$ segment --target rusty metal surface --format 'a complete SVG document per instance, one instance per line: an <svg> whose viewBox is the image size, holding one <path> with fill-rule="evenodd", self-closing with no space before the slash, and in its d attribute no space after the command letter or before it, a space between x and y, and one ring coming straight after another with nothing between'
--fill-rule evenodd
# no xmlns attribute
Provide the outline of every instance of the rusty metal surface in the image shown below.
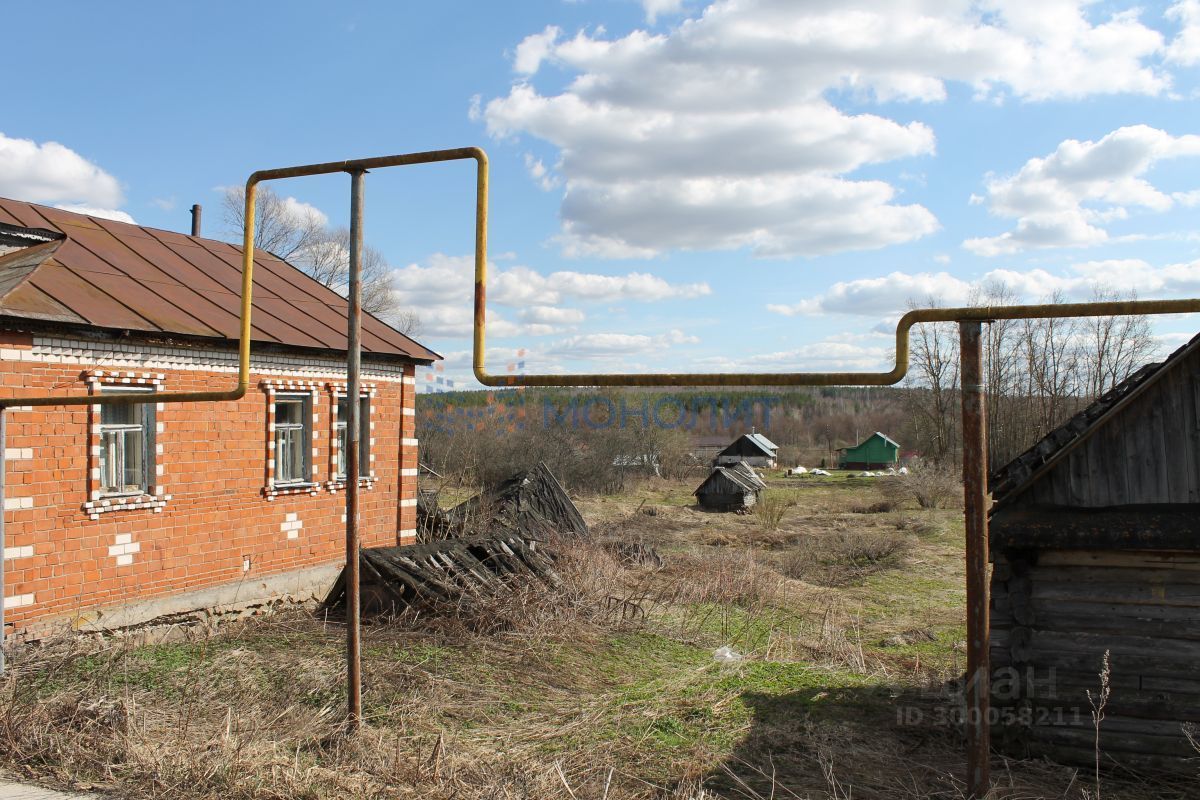
<svg viewBox="0 0 1200 800"><path fill-rule="evenodd" d="M0 198L0 222L54 231L67 236L43 263L29 272L22 281L37 289L36 297L46 296L86 324L105 329L228 340L238 339L240 281L242 249L230 244ZM278 258L260 251L255 254L252 342L336 351L346 350L345 324L347 300ZM368 356L376 354L430 361L438 356L376 318L363 315L363 347ZM0 316L31 317L45 308L28 308L10 291L0 298Z"/></svg>
<svg viewBox="0 0 1200 800"><path fill-rule="evenodd" d="M990 790L990 662L988 555L986 413L982 381L982 355L981 322L973 320L959 322L963 464L964 510L966 542L967 661L966 688L967 798L983 800Z"/></svg>
<svg viewBox="0 0 1200 800"><path fill-rule="evenodd" d="M715 373L557 374L491 375L486 370L484 355L486 272L480 265L486 261L486 251L481 258L477 257L477 278L475 290L475 316L476 342L474 364L476 378L485 385L498 387L511 386L873 386L892 385L902 380L907 373L909 357L909 333L914 324L972 320L984 322L1000 319L1029 319L1135 315L1152 315L1200 312L1200 299L1161 300L919 309L904 314L898 322L895 337L896 366L886 372L851 372Z"/></svg>
<svg viewBox="0 0 1200 800"><path fill-rule="evenodd" d="M363 246L364 183L365 171L360 169L351 173L351 194L347 333L348 343L347 353L346 488L346 564L345 568L347 635L347 686L348 720L351 729L357 729L361 719L361 660L360 525L359 512L361 429L360 379L361 365L361 277Z"/></svg>

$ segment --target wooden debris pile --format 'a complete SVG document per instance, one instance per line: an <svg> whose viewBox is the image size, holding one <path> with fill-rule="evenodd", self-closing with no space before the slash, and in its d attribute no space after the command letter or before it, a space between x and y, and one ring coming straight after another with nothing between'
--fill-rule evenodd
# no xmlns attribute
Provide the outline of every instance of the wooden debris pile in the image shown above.
<svg viewBox="0 0 1200 800"><path fill-rule="evenodd" d="M495 487L469 499L447 512L451 526L461 535L472 530L487 530L500 529L516 532L523 536L546 539L552 536L586 536L589 532L587 524L562 485L544 463L539 462L535 467L518 474Z"/></svg>
<svg viewBox="0 0 1200 800"><path fill-rule="evenodd" d="M543 462L445 512L439 508L435 493L420 492L417 501L418 545L369 548L361 551L361 601L364 614L388 613L407 607L455 606L492 597L508 588L514 581L532 578L553 586L558 584L553 555L546 547L551 537L588 535L588 527L562 485ZM337 607L344 603L345 581L343 572L326 598L326 606Z"/></svg>
<svg viewBox="0 0 1200 800"><path fill-rule="evenodd" d="M504 532L415 545L369 548L361 551L361 602L364 615L395 612L408 607L450 607L495 595L506 590L512 581L533 577L555 587L560 581L554 569L554 558L537 539L510 532ZM324 602L329 607L341 607L345 598L344 573L337 581Z"/></svg>

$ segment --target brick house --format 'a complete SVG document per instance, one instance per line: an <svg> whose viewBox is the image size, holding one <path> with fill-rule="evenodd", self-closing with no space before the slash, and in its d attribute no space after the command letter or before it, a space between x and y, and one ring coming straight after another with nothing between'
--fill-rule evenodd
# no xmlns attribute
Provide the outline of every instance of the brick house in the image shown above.
<svg viewBox="0 0 1200 800"><path fill-rule="evenodd" d="M325 590L344 559L344 470L346 300L269 253L256 254L250 391L236 402L20 408L8 410L6 528L4 553L6 632L35 635L57 627L109 628L192 611ZM0 390L4 396L230 389L235 380L241 249L226 243L0 199ZM405 544L414 536L418 462L414 409L414 369L440 357L372 316L363 315L361 531L363 546Z"/></svg>

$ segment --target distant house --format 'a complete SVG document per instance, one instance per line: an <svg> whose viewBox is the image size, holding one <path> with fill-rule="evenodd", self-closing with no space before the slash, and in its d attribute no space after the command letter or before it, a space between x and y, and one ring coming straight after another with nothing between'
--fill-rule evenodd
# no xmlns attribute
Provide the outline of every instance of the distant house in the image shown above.
<svg viewBox="0 0 1200 800"><path fill-rule="evenodd" d="M750 433L741 436L718 454L715 463L719 466L740 463L744 463L751 466L774 468L777 464L777 458L778 446L773 443L760 433Z"/></svg>
<svg viewBox="0 0 1200 800"><path fill-rule="evenodd" d="M612 463L613 467L626 471L661 477L661 464L658 456L653 454L642 454L638 455L619 455L614 458Z"/></svg>
<svg viewBox="0 0 1200 800"><path fill-rule="evenodd" d="M883 469L895 466L899 460L900 445L883 433L876 432L861 443L853 447L840 449L838 468L860 470Z"/></svg>
<svg viewBox="0 0 1200 800"><path fill-rule="evenodd" d="M721 511L731 511L745 509L753 506L757 501L759 493L765 484L756 475L752 478L745 473L750 468L740 465L716 466L708 477L693 493L701 507Z"/></svg>

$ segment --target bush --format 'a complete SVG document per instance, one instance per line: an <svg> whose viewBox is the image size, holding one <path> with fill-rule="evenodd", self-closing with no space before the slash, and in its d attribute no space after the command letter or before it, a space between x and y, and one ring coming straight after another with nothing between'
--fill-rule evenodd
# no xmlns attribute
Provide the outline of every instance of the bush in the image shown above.
<svg viewBox="0 0 1200 800"><path fill-rule="evenodd" d="M899 475L880 480L879 485L885 497L897 505L913 500L922 508L948 508L961 506L963 488L960 469L948 466L928 464L915 469L907 475Z"/></svg>
<svg viewBox="0 0 1200 800"><path fill-rule="evenodd" d="M792 493L785 493L777 491L766 490L761 493L752 509L760 525L764 530L773 531L778 529L787 510L795 506L797 502Z"/></svg>

